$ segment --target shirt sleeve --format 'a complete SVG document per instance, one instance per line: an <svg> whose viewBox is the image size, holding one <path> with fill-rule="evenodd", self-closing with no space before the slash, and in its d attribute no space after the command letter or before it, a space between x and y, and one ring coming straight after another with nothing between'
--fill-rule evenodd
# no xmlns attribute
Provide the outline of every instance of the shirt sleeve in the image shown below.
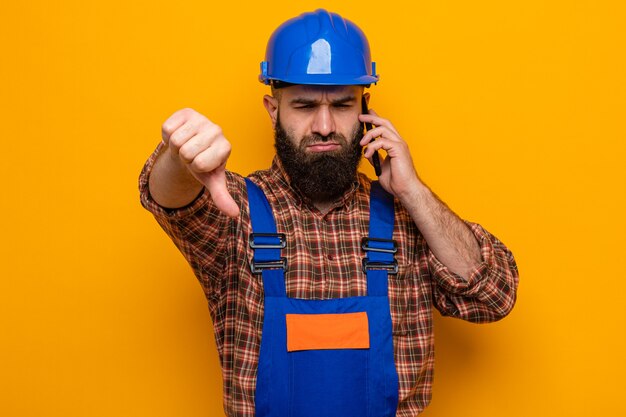
<svg viewBox="0 0 626 417"><path fill-rule="evenodd" d="M472 272L468 280L451 271L428 249L428 267L435 283L434 288L434 302L437 309L445 316L452 316L476 323L496 321L506 316L515 305L519 276L516 263L512 253L504 244L478 224L466 221L480 245L482 261Z"/></svg>
<svg viewBox="0 0 626 417"><path fill-rule="evenodd" d="M203 188L196 198L188 205L180 208L170 209L159 205L150 195L148 181L156 160L164 148L164 144L160 143L145 163L139 177L139 183L140 201L143 207L152 213L157 222L177 247L191 267L209 299L218 296L221 286L219 281L232 243L232 230L236 228L240 219L232 219L220 212L214 204L207 189ZM234 199L240 206L243 199L242 192L243 178L234 173L226 171L227 187Z"/></svg>

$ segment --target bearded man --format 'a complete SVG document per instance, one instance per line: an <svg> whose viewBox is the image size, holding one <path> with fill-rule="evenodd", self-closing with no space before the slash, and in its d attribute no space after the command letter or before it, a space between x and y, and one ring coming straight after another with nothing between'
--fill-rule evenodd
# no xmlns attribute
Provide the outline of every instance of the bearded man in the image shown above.
<svg viewBox="0 0 626 417"><path fill-rule="evenodd" d="M257 171L246 178L225 169L232 147L218 126L192 108L177 111L162 125L162 141L143 167L140 179L141 200L187 259L204 290L209 303L223 375L224 408L227 416L416 416L430 402L434 360L432 310L476 323L495 321L507 315L515 303L518 275L514 257L505 245L479 225L459 218L418 178L407 144L390 121L371 110L363 112L370 95L363 90L378 79L365 35L354 23L321 9L292 19L280 26L270 38L259 78L271 87L271 93L262 100L275 129L276 156L269 170ZM362 155L377 168L378 181L372 181L357 170ZM381 161L377 158L381 149L387 156ZM364 133L364 124L376 126Z"/></svg>

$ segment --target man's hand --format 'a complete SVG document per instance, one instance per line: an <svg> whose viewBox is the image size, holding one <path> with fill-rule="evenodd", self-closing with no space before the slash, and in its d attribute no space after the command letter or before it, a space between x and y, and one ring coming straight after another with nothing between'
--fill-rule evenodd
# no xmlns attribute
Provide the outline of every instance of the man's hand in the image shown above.
<svg viewBox="0 0 626 417"><path fill-rule="evenodd" d="M231 217L236 217L239 213L239 208L228 191L226 183L225 169L226 163L231 151L231 146L229 142L224 136L220 127L210 121L206 117L192 109L186 108L173 113L162 125L162 141L168 147L166 152L173 161L184 166L192 176L207 188L213 201L219 210Z"/></svg>
<svg viewBox="0 0 626 417"><path fill-rule="evenodd" d="M393 125L387 120L380 117L371 108L368 114L363 114L358 117L363 122L370 122L377 127L366 133L360 143L367 148L363 155L372 163L372 156L376 150L383 149L388 153L381 165L382 171L379 181L385 190L396 196L407 210L435 256L452 271L467 280L481 261L481 253L479 244L468 226L437 197L418 177L406 142L402 139ZM374 142L370 143L371 138L377 138Z"/></svg>
<svg viewBox="0 0 626 417"><path fill-rule="evenodd" d="M384 149L387 153L387 157L381 163L381 173L379 180L384 189L388 192L401 199L409 194L418 186L422 184L415 170L407 143L403 140L391 122L378 116L374 110L370 109L368 114L360 114L358 119L362 122L369 122L376 126L365 134L360 143L363 146L368 146L363 155L373 165L372 159L374 152L380 149ZM374 142L370 142L373 138L377 138Z"/></svg>

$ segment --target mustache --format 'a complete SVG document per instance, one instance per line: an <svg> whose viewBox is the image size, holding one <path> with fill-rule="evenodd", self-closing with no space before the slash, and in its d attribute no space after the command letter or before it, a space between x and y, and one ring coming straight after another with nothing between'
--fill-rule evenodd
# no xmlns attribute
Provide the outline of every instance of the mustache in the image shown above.
<svg viewBox="0 0 626 417"><path fill-rule="evenodd" d="M299 146L302 150L308 146L314 145L320 143L334 142L339 144L343 146L347 146L347 140L344 135L335 133L325 136L315 133L303 137Z"/></svg>

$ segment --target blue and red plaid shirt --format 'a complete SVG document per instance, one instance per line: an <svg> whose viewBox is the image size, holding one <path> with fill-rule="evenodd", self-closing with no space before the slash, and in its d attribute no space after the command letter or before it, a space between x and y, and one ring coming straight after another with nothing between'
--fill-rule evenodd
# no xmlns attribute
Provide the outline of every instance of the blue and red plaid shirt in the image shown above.
<svg viewBox="0 0 626 417"><path fill-rule="evenodd" d="M187 260L205 292L213 322L217 347L223 371L224 410L228 416L253 417L256 376L264 311L262 277L251 273L249 263L253 253L247 243L251 228L244 177L227 170L227 187L242 211L237 219L228 218L215 207L206 189L188 206L177 209L167 209L158 205L149 195L148 178L163 145L159 144L144 166L139 179L141 204L150 211ZM482 261L467 280L453 273L435 257L407 211L396 200L394 238L398 244L399 274L389 276L389 295L393 329L395 362L399 378L399 400L397 416L412 417L420 413L429 403L432 391L434 360L433 307L446 316L451 316L477 323L495 321L507 315L515 303L518 273L514 257L504 244L476 223L466 221L481 247ZM370 180L361 173L350 190L324 215L291 187L279 161L276 157L270 169L253 173L249 176L265 193L273 209L278 232L286 234L287 246L281 253L289 260L285 275L288 297L307 299L327 299L366 295L366 275L362 272L361 261L364 255L360 245L361 239L368 234Z"/></svg>

